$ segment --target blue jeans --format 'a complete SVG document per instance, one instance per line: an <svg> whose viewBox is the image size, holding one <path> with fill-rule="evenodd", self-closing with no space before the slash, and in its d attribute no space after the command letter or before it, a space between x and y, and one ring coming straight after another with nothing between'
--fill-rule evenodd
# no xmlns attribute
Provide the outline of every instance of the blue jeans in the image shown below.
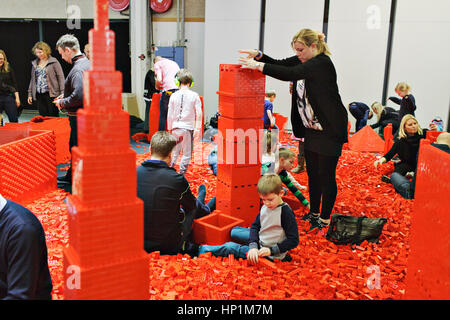
<svg viewBox="0 0 450 320"><path fill-rule="evenodd" d="M368 116L369 114L369 110L366 110L365 114L364 114L363 118L359 119L357 119L356 124L356 132L363 128L363 127L367 125Z"/></svg>
<svg viewBox="0 0 450 320"><path fill-rule="evenodd" d="M396 192L406 199L413 199L414 188L413 183L413 182L409 180L404 176L397 172L393 172L390 177L392 185L393 185Z"/></svg>
<svg viewBox="0 0 450 320"><path fill-rule="evenodd" d="M199 255L203 253L210 252L215 256L227 257L231 254L238 258L246 259L246 255L249 250L248 244L250 233L250 229L241 227L234 227L231 231L231 238L236 241L241 243L232 242L228 242L224 244L215 246L205 245L201 245L199 248Z"/></svg>

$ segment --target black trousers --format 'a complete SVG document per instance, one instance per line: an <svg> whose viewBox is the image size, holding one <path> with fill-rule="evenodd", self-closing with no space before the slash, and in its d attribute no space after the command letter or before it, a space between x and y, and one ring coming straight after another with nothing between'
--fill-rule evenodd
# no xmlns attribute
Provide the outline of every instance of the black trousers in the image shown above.
<svg viewBox="0 0 450 320"><path fill-rule="evenodd" d="M321 212L320 217L325 220L329 219L337 196L336 169L339 158L339 156L324 156L306 149L305 151L306 169L308 177L308 182L309 188L311 212L316 213Z"/></svg>
<svg viewBox="0 0 450 320"><path fill-rule="evenodd" d="M69 115L68 117L71 131L70 130L69 145L69 151L71 152L72 147L76 146L78 145L77 140L77 116L73 116ZM67 176L70 177L72 177L72 164L73 158L70 165L70 166L67 172Z"/></svg>
<svg viewBox="0 0 450 320"><path fill-rule="evenodd" d="M38 109L40 115L42 116L59 117L59 112L58 108L54 105L53 100L54 99L50 97L48 92L40 94L41 93L36 93L36 102Z"/></svg>
<svg viewBox="0 0 450 320"><path fill-rule="evenodd" d="M168 107L169 102L171 94L178 90L179 89L170 89L172 90L162 92L160 100L160 114L158 130L160 131L164 131L166 130Z"/></svg>
<svg viewBox="0 0 450 320"><path fill-rule="evenodd" d="M9 120L9 122L13 123L17 123L18 121L18 110L15 101L15 97L12 95L1 95L0 93L0 114L5 110Z"/></svg>

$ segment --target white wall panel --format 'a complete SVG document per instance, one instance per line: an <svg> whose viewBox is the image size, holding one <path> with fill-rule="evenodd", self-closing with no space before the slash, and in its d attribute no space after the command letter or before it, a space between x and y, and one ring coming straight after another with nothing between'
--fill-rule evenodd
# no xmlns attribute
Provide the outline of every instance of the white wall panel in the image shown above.
<svg viewBox="0 0 450 320"><path fill-rule="evenodd" d="M264 46L264 52L273 58L285 58L294 55L291 45L291 41L296 32L303 28L309 28L321 31L322 27L324 6L324 1L310 0L267 0L266 5L266 10ZM279 113L290 118L291 102L291 96L289 93L289 82L284 82L267 76L266 81L266 88L275 90L277 94L277 98L274 102L274 112ZM286 125L286 128L291 128L290 119Z"/></svg>
<svg viewBox="0 0 450 320"><path fill-rule="evenodd" d="M197 92L200 95L204 95L204 56L203 58L204 50L204 23L192 22L185 22L185 39L187 39L185 53L185 67L191 71L194 77L194 85L193 90ZM176 22L153 22L153 41L157 47L160 46L172 46L176 43L177 37L177 26ZM157 50L155 55L158 55Z"/></svg>
<svg viewBox="0 0 450 320"><path fill-rule="evenodd" d="M450 61L449 57L450 47L449 35L450 31L450 1L444 0L421 1L417 0L397 0L397 14L393 42L391 68L388 95L395 96L394 86L401 81L405 81L411 85L413 94L416 99L417 110L415 114L422 127L427 127L433 117L439 115L444 121L444 128L446 128L449 110L450 88ZM398 108L398 106L389 101L388 105Z"/></svg>
<svg viewBox="0 0 450 320"><path fill-rule="evenodd" d="M389 25L390 6L391 0L341 0L337 1L330 1L328 32L327 42L332 53L331 57L336 68L340 93L343 103L347 107L350 102L355 101L363 102L370 106L375 101L381 101L382 96ZM355 120L349 112L349 119L352 124L352 132L355 128ZM374 117L370 123L376 121Z"/></svg>
<svg viewBox="0 0 450 320"><path fill-rule="evenodd" d="M259 43L260 0L229 0L225 1L221 0L206 0L205 7L205 18L204 75L204 89L205 119L209 119L218 110L218 98L217 94L219 82L219 64L237 64L239 56L238 50L249 48L257 48Z"/></svg>

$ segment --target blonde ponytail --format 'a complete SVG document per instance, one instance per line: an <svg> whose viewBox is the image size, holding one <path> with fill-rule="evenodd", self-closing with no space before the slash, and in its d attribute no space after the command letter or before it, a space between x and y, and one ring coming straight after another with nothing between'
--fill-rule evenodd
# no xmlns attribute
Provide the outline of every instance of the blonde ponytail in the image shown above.
<svg viewBox="0 0 450 320"><path fill-rule="evenodd" d="M300 31L295 34L292 40L291 44L292 46L295 42L299 42L303 44L308 47L315 43L317 47L317 50L319 54L323 53L327 55L331 55L331 53L327 44L325 41L325 35L322 33L314 30L308 29L301 29Z"/></svg>

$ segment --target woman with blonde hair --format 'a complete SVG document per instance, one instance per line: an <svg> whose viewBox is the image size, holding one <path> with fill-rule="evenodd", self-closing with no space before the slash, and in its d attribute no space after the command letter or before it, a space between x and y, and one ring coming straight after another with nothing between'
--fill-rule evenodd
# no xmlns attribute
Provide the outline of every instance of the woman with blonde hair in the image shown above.
<svg viewBox="0 0 450 320"><path fill-rule="evenodd" d="M46 42L38 42L32 47L32 52L37 58L32 61L31 76L28 91L28 103L32 104L35 100L40 116L47 116L58 117L59 115L59 109L54 105L53 100L64 93L64 82L65 80L62 68L58 60L51 56L51 48Z"/></svg>
<svg viewBox="0 0 450 320"><path fill-rule="evenodd" d="M372 111L377 117L377 122L371 125L371 129L375 129L379 128L379 135L384 139L384 129L390 122L393 128L392 133L397 132L399 125L398 116L398 112L392 108L383 106L380 102L374 102L371 106Z"/></svg>
<svg viewBox="0 0 450 320"><path fill-rule="evenodd" d="M374 162L375 169L379 165L385 163L390 160L397 154L401 162L394 164L394 171L404 176L409 172L414 172L417 165L417 155L419 148L420 140L426 137L427 129L422 129L417 120L413 115L408 114L404 116L400 124L398 139L384 156ZM383 175L382 180L386 182L390 182L390 178Z"/></svg>
<svg viewBox="0 0 450 320"><path fill-rule="evenodd" d="M416 108L414 96L410 93L411 89L410 85L405 82L399 82L395 88L395 92L402 98L393 97L389 97L389 100L401 106L398 115L398 121L400 122L406 114L410 114L414 116Z"/></svg>
<svg viewBox="0 0 450 320"><path fill-rule="evenodd" d="M274 59L257 50L243 50L239 52L248 55L239 59L243 67L259 70L264 74L283 81L293 81L291 113L291 119L294 136L298 138L304 138L304 148L309 187L311 210L301 219L311 221L311 229L317 228L321 229L328 226L332 210L337 196L336 169L338 161L342 151L343 144L347 142L348 113L342 102L337 84L337 77L335 68L329 56L331 55L323 33L309 29L302 29L294 35L290 44L295 54L285 59Z"/></svg>
<svg viewBox="0 0 450 320"><path fill-rule="evenodd" d="M0 116L4 109L6 113L10 122L18 122L18 112L17 108L21 106L16 79L13 69L9 63L5 52L0 49Z"/></svg>

